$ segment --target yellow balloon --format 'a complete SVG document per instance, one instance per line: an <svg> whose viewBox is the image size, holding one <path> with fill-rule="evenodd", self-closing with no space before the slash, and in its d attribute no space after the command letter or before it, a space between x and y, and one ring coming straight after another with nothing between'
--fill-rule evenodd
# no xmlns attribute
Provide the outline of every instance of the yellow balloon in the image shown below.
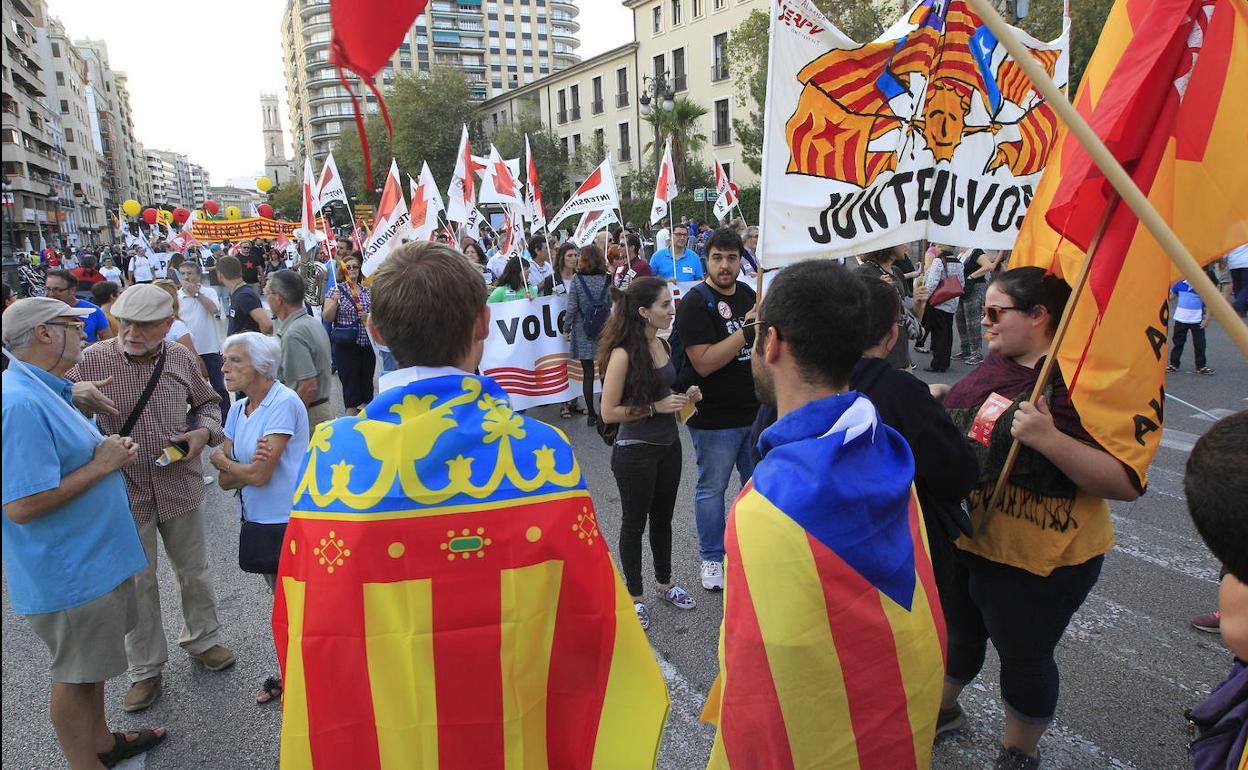
<svg viewBox="0 0 1248 770"><path fill-rule="evenodd" d="M126 215L133 217L138 215L143 207L141 205L137 200L129 199L124 202L122 208Z"/></svg>
<svg viewBox="0 0 1248 770"><path fill-rule="evenodd" d="M272 181L267 177L262 177L256 180L256 188L262 192L268 192L272 187Z"/></svg>
<svg viewBox="0 0 1248 770"><path fill-rule="evenodd" d="M236 206L230 206L225 209L225 215L228 220L235 220L241 218L241 210Z"/></svg>

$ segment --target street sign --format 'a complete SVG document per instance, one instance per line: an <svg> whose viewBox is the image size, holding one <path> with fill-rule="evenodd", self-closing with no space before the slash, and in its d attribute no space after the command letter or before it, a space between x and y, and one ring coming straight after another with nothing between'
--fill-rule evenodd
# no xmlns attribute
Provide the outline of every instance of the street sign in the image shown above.
<svg viewBox="0 0 1248 770"><path fill-rule="evenodd" d="M693 190L693 198L695 202L704 202L707 200L706 195L707 190L704 188L697 188Z"/></svg>

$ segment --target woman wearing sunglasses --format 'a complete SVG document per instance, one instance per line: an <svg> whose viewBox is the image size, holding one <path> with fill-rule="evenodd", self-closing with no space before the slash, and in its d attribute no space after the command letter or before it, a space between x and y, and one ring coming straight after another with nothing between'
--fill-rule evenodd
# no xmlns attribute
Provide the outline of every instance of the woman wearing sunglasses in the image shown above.
<svg viewBox="0 0 1248 770"><path fill-rule="evenodd" d="M958 702L958 693L980 673L989 639L1001 657L1001 689L1007 715L999 767L1027 769L1039 766L1038 743L1056 713L1059 674L1053 653L1071 619L1098 580L1104 556L1114 543L1107 499L1132 500L1141 494L1135 476L1085 431L1057 368L1040 401L1034 406L1027 402L1071 290L1066 282L1038 267L1019 267L1000 274L987 288L982 322L990 354L971 374L948 390L943 403L958 428L967 435L986 403L1003 396L1008 407L995 421L981 419L976 431L986 436L986 443L971 441L980 463L978 487L968 496L975 535L958 539L958 556L949 585L940 588L948 629L947 677L936 734L964 727L966 721ZM985 510L1012 439L1021 443L1018 461L996 510Z"/></svg>

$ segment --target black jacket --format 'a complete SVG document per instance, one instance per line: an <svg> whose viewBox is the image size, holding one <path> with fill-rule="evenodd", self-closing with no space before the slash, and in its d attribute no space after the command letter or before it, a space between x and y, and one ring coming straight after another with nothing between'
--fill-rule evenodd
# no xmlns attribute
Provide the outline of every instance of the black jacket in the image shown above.
<svg viewBox="0 0 1248 770"><path fill-rule="evenodd" d="M920 503L929 526L929 537L938 531L954 539L961 533L971 534L969 518L959 504L974 487L978 478L978 466L966 436L961 435L939 402L932 397L926 384L911 374L894 368L883 359L863 358L856 364L849 386L866 396L876 408L883 422L898 432L910 445L915 462L915 481ZM754 426L751 438L751 451L756 464L760 459L757 448L758 436L777 419L775 406L762 404Z"/></svg>

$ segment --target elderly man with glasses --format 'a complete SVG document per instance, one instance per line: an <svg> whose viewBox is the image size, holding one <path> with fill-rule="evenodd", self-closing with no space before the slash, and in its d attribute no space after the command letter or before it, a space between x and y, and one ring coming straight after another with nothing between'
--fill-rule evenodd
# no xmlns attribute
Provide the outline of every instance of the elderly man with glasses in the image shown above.
<svg viewBox="0 0 1248 770"><path fill-rule="evenodd" d="M73 308L90 311L83 317L85 341L88 345L98 341L112 338L113 334L106 315L99 307L77 296L79 281L69 270L53 270L48 273L45 282L47 296L61 301Z"/></svg>
<svg viewBox="0 0 1248 770"><path fill-rule="evenodd" d="M210 671L220 671L234 664L234 653L221 644L214 594L210 583L201 506L205 495L199 456L205 445L218 446L223 440L218 395L200 373L198 362L184 346L165 342L175 314L171 294L156 286L140 285L126 289L112 307L120 329L117 338L88 348L68 375L69 380L112 380L108 390L120 413L100 415L101 428L106 432L133 436L138 445L137 461L123 469L132 512L147 558L146 569L137 576L138 624L125 639L131 685L123 707L128 711L141 711L153 704L161 692L161 674L169 656L162 624L156 569L157 536L162 540L178 581L184 624L179 644Z"/></svg>

